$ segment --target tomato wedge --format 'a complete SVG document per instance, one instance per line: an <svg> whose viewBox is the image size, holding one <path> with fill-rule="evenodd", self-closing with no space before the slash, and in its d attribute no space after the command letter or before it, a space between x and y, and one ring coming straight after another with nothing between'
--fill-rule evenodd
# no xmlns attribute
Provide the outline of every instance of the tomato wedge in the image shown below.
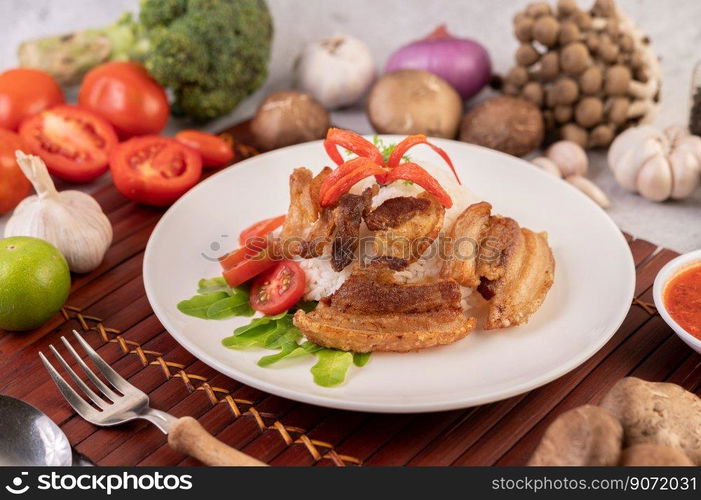
<svg viewBox="0 0 701 500"><path fill-rule="evenodd" d="M198 153L170 138L155 136L145 136L131 139L117 146L110 157L110 167L116 188L126 197L134 201L155 206L166 206L171 204L191 188L199 181L202 171L202 161Z"/></svg>
<svg viewBox="0 0 701 500"><path fill-rule="evenodd" d="M244 248L229 255L232 257L226 262L230 267L224 269L223 276L231 288L236 287L246 282L274 266L279 260L275 259L264 250L258 252L251 256L247 254L243 251L248 250L245 246ZM220 262L224 267L224 260Z"/></svg>
<svg viewBox="0 0 701 500"><path fill-rule="evenodd" d="M306 284L306 277L301 267L293 261L286 260L280 262L274 267L257 277L252 286L250 296L250 305L256 310L268 315L274 315L286 311L296 304L303 296Z"/></svg>
<svg viewBox="0 0 701 500"><path fill-rule="evenodd" d="M246 246L251 242L256 240L259 241L263 240L268 234L282 225L286 219L286 215L281 215L279 216L263 220L256 223L243 230L240 234L239 239L240 246Z"/></svg>
<svg viewBox="0 0 701 500"><path fill-rule="evenodd" d="M42 158L53 175L70 182L82 183L91 181L105 173L108 168L109 154L119 140L111 124L93 112L76 106L62 105L42 112L22 122L20 129L20 135L31 151Z"/></svg>
<svg viewBox="0 0 701 500"><path fill-rule="evenodd" d="M256 241L256 244L247 245L231 252L225 255L218 260L223 270L226 271L231 269L246 259L252 258L254 256L266 247L266 244L258 244Z"/></svg>
<svg viewBox="0 0 701 500"><path fill-rule="evenodd" d="M201 131L188 129L178 132L175 137L177 141L195 150L202 156L203 164L206 167L212 167L214 168L228 165L234 160L234 152L230 144L218 136Z"/></svg>

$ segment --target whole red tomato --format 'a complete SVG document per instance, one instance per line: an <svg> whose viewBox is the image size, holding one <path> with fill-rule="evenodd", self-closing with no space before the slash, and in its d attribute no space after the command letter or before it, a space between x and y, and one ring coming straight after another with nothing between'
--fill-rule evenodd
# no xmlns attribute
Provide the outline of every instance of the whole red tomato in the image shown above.
<svg viewBox="0 0 701 500"><path fill-rule="evenodd" d="M20 150L28 153L29 151L24 142L18 134L8 130L0 129L0 215L11 211L30 193L31 185L20 169L16 162L15 151Z"/></svg>
<svg viewBox="0 0 701 500"><path fill-rule="evenodd" d="M19 127L21 121L44 110L64 102L64 98L61 88L48 73L36 69L19 68L6 71L0 74L0 128L15 130Z"/></svg>
<svg viewBox="0 0 701 500"><path fill-rule="evenodd" d="M160 133L167 123L170 111L166 93L139 63L132 62L111 62L99 66L87 73L80 89L78 99L80 105L101 115L113 125L120 138L125 139L135 136Z"/></svg>

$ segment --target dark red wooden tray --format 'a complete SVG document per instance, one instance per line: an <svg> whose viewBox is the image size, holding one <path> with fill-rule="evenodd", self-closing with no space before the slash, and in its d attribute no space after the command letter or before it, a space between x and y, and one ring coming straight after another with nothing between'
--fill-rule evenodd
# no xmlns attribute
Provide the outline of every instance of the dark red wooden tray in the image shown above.
<svg viewBox="0 0 701 500"><path fill-rule="evenodd" d="M74 447L100 465L159 465L194 464L191 460L171 450L159 430L143 421L115 428L97 428L78 417L62 398L38 359L38 352L76 328L117 371L150 395L153 406L179 416L192 415L220 439L272 465L524 465L548 424L563 411L587 403L594 403L620 378L630 374L653 381L672 381L698 393L701 380L701 358L680 341L664 323L651 304L651 287L657 271L676 254L651 243L627 236L637 269L636 298L622 326L605 347L577 369L543 387L503 401L468 409L417 415L383 415L331 410L286 400L240 384L200 362L177 344L154 316L145 295L141 273L145 244L162 211L129 203L110 185L95 194L114 226L114 242L101 266L95 272L74 278L71 295L62 315L35 331L22 334L0 333L0 392L23 399L44 411L63 428ZM251 143L246 123L227 131L230 136L244 144ZM239 147L239 158L251 153Z"/></svg>

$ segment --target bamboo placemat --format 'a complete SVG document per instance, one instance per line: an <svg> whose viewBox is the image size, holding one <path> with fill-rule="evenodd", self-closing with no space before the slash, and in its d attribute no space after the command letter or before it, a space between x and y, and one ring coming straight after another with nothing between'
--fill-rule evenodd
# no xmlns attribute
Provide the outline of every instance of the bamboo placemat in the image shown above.
<svg viewBox="0 0 701 500"><path fill-rule="evenodd" d="M94 195L113 223L115 238L102 265L92 273L74 278L71 296L62 313L38 330L21 334L0 334L0 392L22 399L40 408L61 426L76 449L100 465L189 465L195 462L171 450L159 430L142 421L111 429L94 427L78 417L64 401L38 359L38 353L74 329L84 332L88 341L121 374L150 395L153 406L179 416L192 415L221 440L273 465L524 465L548 424L559 414L580 404L595 403L620 378L630 374L649 380L674 382L698 393L701 389L701 357L682 343L664 323L652 304L651 287L656 273L677 253L627 235L637 270L636 297L621 328L601 350L577 369L539 389L499 402L468 409L417 415L371 414L333 410L297 403L245 386L213 370L179 346L156 319L146 299L141 273L144 250L150 234L163 211L129 203L110 185ZM251 144L246 122L227 132L237 143ZM253 153L250 149L239 148L239 158Z"/></svg>

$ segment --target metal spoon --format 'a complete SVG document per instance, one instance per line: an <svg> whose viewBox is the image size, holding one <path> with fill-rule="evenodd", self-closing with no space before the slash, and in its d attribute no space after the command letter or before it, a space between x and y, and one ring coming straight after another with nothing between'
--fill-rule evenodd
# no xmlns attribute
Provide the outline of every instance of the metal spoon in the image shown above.
<svg viewBox="0 0 701 500"><path fill-rule="evenodd" d="M34 407L17 399L0 394L0 466L67 466L81 464L81 458L77 457L75 463L70 443L65 434L49 417Z"/></svg>

